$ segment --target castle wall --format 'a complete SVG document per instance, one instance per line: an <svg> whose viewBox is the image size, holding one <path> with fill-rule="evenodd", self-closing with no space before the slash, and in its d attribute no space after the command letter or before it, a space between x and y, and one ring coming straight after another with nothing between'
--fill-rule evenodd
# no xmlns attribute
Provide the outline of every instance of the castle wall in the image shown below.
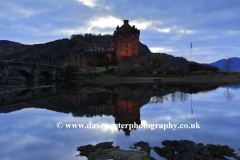
<svg viewBox="0 0 240 160"><path fill-rule="evenodd" d="M73 54L71 57L71 63L75 63L77 64L79 68L84 68L91 67L95 65L96 66L116 65L117 65L117 62L113 61L115 60L115 53L110 51L106 51L108 52L94 52L89 54L81 53L77 54Z"/></svg>
<svg viewBox="0 0 240 160"><path fill-rule="evenodd" d="M114 50L116 53L117 57L117 61L120 63L123 57L128 56L132 56L134 53L138 58L139 54L139 39L140 31L135 28L135 26L131 27L128 23L128 20L124 20L124 26L123 24L120 28L118 27L117 27L115 32L114 33Z"/></svg>
<svg viewBox="0 0 240 160"><path fill-rule="evenodd" d="M127 56L133 56L131 55L136 54L138 58L139 54L139 37L137 36L125 36L127 37L119 36L121 37L117 37L115 43L118 45L115 47L115 51L117 56L117 61L120 62L122 58L122 57Z"/></svg>
<svg viewBox="0 0 240 160"><path fill-rule="evenodd" d="M115 40L111 41L111 48L114 48L114 41Z"/></svg>

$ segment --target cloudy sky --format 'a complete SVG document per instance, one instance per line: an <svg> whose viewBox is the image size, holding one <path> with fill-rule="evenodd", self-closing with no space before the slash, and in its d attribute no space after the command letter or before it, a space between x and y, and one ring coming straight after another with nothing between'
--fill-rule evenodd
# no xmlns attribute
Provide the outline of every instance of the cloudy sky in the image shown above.
<svg viewBox="0 0 240 160"><path fill-rule="evenodd" d="M189 59L190 51L190 43L192 42L192 61L209 63L226 57L227 55L233 57L239 57L240 35L240 0L168 0L170 1L162 0L7 0L0 3L0 40L9 40L27 44L43 43L64 38L69 38L73 34L82 34L87 33L100 34L113 34L117 25L122 25L125 19L129 20L130 25L135 25L140 31L140 41L148 46L152 52L160 52L174 55L175 56L182 56Z"/></svg>

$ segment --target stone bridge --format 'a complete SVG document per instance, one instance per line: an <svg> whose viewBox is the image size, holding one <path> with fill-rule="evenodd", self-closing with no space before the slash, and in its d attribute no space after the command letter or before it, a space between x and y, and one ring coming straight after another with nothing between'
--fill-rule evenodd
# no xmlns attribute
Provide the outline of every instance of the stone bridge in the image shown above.
<svg viewBox="0 0 240 160"><path fill-rule="evenodd" d="M32 81L38 81L39 78L41 78L44 80L57 80L59 79L61 75L59 66L49 65L34 63L16 62L2 62L4 61L0 62L0 80L7 79L12 72L17 71L22 74L25 78L25 80Z"/></svg>

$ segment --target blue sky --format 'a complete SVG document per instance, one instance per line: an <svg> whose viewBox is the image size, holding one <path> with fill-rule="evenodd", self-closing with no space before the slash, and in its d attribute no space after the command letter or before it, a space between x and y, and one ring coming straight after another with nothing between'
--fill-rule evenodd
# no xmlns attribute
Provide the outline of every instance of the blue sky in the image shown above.
<svg viewBox="0 0 240 160"><path fill-rule="evenodd" d="M152 52L158 52L170 54L177 56L182 56L189 59L191 40L193 44L192 53L192 61L209 63L226 57L227 55L233 57L239 57L240 27L240 0L173 0L169 1L157 0L67 0L7 0L0 3L0 40L9 40L27 44L43 43L64 38L69 38L73 34L82 34L87 33L100 34L113 34L117 25L122 25L125 19L129 20L130 25L135 25L140 31L140 41L148 46Z"/></svg>

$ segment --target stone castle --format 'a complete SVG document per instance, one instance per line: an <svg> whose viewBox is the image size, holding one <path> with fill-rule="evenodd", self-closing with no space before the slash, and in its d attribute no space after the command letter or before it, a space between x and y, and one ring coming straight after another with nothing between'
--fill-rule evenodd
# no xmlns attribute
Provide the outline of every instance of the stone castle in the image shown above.
<svg viewBox="0 0 240 160"><path fill-rule="evenodd" d="M139 42L140 30L136 29L134 25L132 26L129 25L128 20L124 20L124 23L121 27L117 26L115 31L114 32L114 38L111 42L111 47L107 48L99 46L94 48L92 47L86 48L82 48L77 55L72 56L71 58L71 62L73 63L77 63L80 68L84 68L94 66L99 66L116 65L120 63L124 58L129 57L135 57L133 58L139 57Z"/></svg>
<svg viewBox="0 0 240 160"><path fill-rule="evenodd" d="M114 40L112 41L112 45L117 58L117 60L120 64L120 62L125 56L134 56L134 55L138 57L139 55L139 42L140 30L139 30L133 26L131 27L128 22L128 20L124 20L124 24L120 27L118 25L115 32L114 30Z"/></svg>

